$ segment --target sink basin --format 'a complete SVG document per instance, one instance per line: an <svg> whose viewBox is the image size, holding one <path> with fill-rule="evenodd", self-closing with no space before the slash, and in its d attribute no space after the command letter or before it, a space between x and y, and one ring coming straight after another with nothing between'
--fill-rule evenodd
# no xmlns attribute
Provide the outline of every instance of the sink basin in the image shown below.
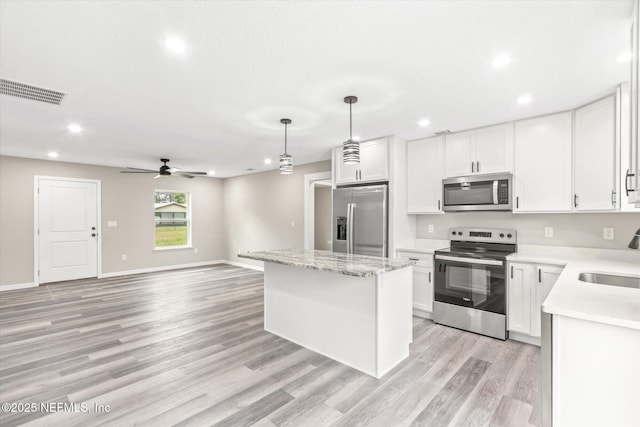
<svg viewBox="0 0 640 427"><path fill-rule="evenodd" d="M617 275L587 272L579 273L579 280L585 282L606 285L640 289L640 277Z"/></svg>

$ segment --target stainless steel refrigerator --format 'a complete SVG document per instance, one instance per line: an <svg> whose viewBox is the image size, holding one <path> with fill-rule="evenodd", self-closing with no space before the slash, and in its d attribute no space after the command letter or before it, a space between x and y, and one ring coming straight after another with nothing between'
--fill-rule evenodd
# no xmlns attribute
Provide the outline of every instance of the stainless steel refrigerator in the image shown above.
<svg viewBox="0 0 640 427"><path fill-rule="evenodd" d="M333 190L333 251L338 252L385 257L388 256L387 244L388 240L388 185L372 185L370 186L346 187Z"/></svg>

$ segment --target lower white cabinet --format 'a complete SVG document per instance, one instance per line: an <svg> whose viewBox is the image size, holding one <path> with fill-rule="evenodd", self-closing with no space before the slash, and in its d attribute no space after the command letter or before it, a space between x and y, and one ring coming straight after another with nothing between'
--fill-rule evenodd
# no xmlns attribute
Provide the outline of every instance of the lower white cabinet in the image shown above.
<svg viewBox="0 0 640 427"><path fill-rule="evenodd" d="M541 333L541 305L551 290L564 267L553 265L548 265L511 262L509 266L509 274L507 294L507 328L510 333L510 337L532 343L539 344Z"/></svg>
<svg viewBox="0 0 640 427"><path fill-rule="evenodd" d="M433 281L434 283L433 259L433 255L419 252L397 251L397 258L408 259L415 261L413 268L413 303L414 315L422 317L431 318L433 310L434 292Z"/></svg>

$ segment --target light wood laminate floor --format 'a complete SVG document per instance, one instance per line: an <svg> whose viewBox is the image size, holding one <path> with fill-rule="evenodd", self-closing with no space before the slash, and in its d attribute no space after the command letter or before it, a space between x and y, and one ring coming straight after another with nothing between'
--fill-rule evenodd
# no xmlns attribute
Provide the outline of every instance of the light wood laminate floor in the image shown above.
<svg viewBox="0 0 640 427"><path fill-rule="evenodd" d="M46 426L132 425L311 426L527 426L540 424L540 350L536 347L511 341L505 342L435 324L426 319L414 318L414 337L410 357L388 374L378 380L263 331L263 275L259 272L228 265L206 267L114 278L66 282L0 294L0 402L50 402L85 403L75 412L44 412L0 413L0 426L25 424ZM109 405L109 412L97 411L95 405Z"/></svg>

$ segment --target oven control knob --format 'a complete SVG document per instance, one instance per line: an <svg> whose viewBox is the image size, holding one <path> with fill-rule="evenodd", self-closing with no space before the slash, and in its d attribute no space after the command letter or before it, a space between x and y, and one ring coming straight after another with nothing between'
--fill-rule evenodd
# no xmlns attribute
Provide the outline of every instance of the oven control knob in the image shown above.
<svg viewBox="0 0 640 427"><path fill-rule="evenodd" d="M507 234L507 238L512 238L512 234Z"/></svg>
<svg viewBox="0 0 640 427"><path fill-rule="evenodd" d="M456 232L454 231L452 231L452 235L456 235Z"/></svg>
<svg viewBox="0 0 640 427"><path fill-rule="evenodd" d="M460 236L462 236L463 233L461 232L456 233Z"/></svg>
<svg viewBox="0 0 640 427"><path fill-rule="evenodd" d="M500 236L502 238L506 237L505 236L504 233L500 233L499 237Z"/></svg>

